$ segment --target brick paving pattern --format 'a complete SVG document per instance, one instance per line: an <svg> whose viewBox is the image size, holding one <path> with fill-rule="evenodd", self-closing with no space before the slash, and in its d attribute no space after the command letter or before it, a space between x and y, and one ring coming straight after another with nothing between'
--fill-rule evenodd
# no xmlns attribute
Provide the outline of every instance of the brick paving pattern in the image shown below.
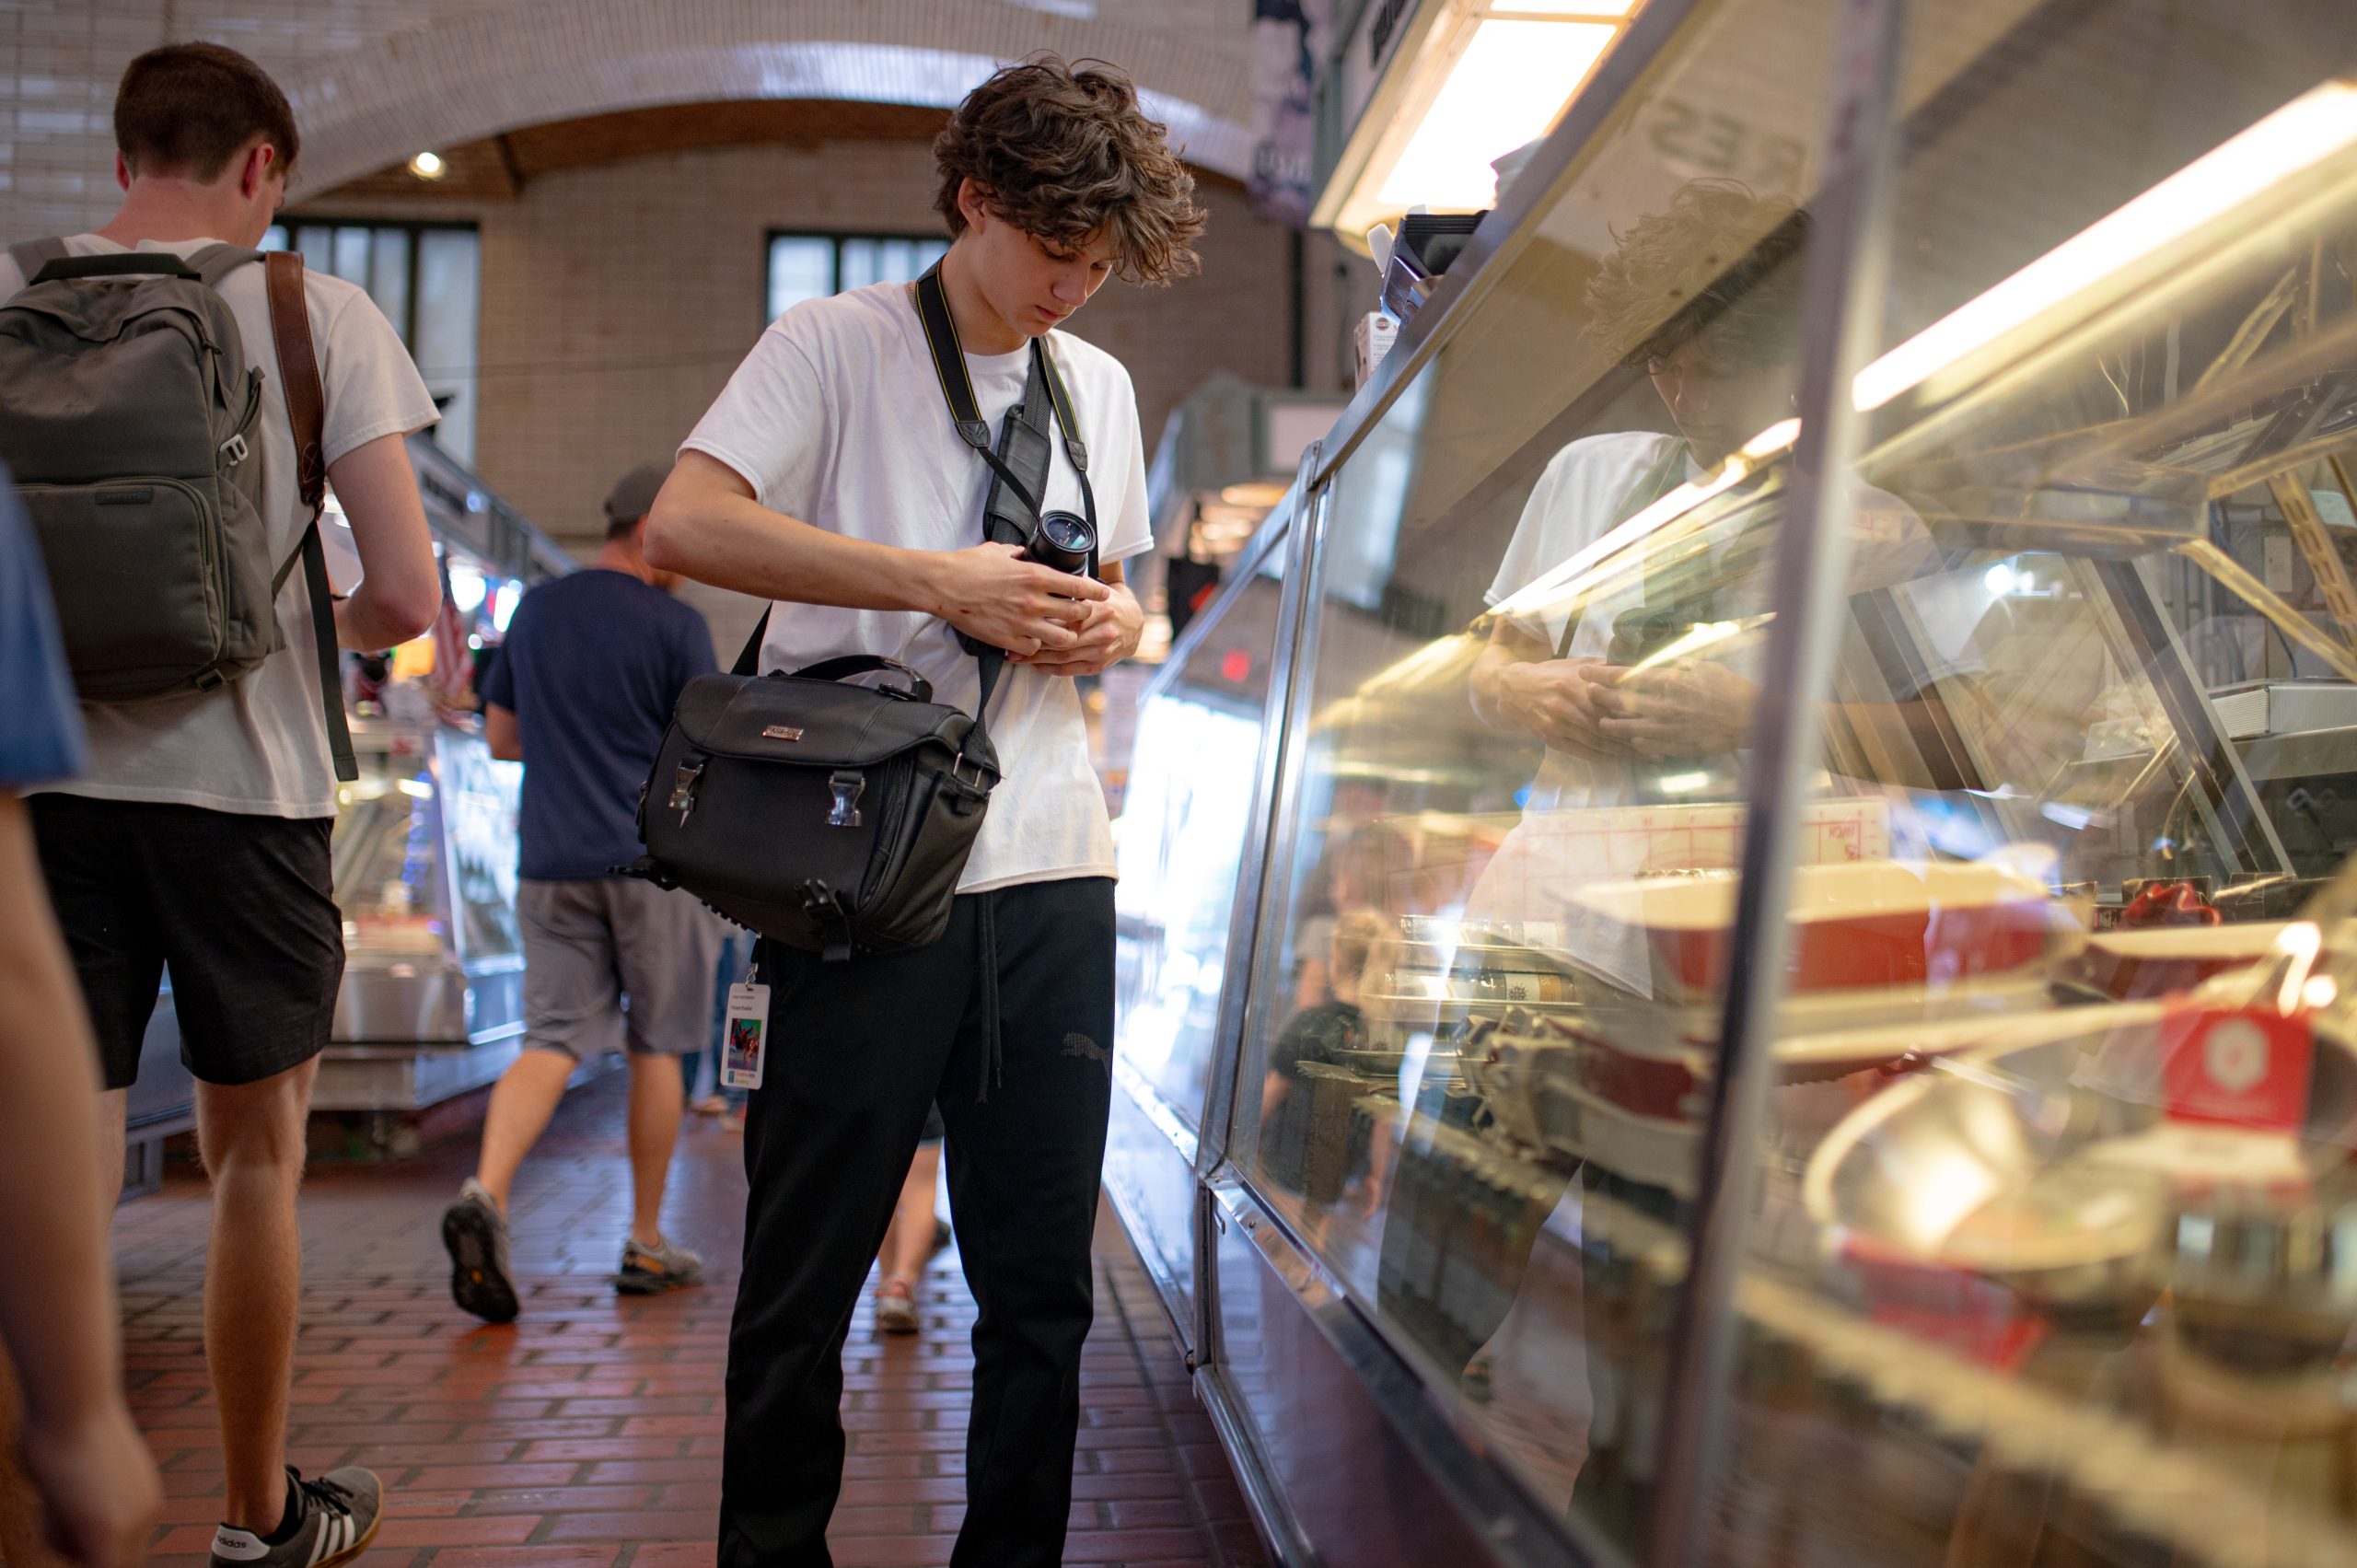
<svg viewBox="0 0 2357 1568"><path fill-rule="evenodd" d="M517 1186L513 1230L523 1318L509 1327L481 1326L450 1304L437 1218L473 1161L471 1137L450 1138L398 1165L315 1165L303 1196L304 1316L294 1392L289 1458L310 1474L350 1462L374 1467L389 1487L388 1518L366 1562L376 1568L691 1568L714 1562L726 1331L737 1281L744 1191L738 1143L703 1118L688 1118L667 1211L666 1232L704 1255L710 1284L652 1300L617 1299L609 1283L628 1220L621 1074L574 1091ZM1259 1568L1264 1561L1236 1487L1147 1285L1109 1216L1099 1225L1097 1318L1084 1361L1084 1408L1067 1564ZM845 1352L848 1469L830 1544L841 1568L946 1563L960 1516L973 1307L951 1251L935 1260L924 1285L924 1333L911 1340L878 1337L863 1305ZM152 1560L168 1568L201 1563L218 1514L222 1469L200 1338L202 1267L207 1213L200 1179L184 1171L116 1216L130 1399L162 1468L167 1502Z"/></svg>

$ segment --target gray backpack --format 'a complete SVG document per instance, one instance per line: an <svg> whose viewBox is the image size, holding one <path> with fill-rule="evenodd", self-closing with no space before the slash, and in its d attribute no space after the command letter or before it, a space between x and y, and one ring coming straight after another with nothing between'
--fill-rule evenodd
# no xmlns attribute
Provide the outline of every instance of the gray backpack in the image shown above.
<svg viewBox="0 0 2357 1568"><path fill-rule="evenodd" d="M284 646L273 601L299 560L313 605L326 713L339 778L356 777L343 708L331 605L318 524L325 487L319 433L323 411L297 256L273 255L266 266L278 359L301 459L300 489L314 516L295 555L273 561L263 511L262 372L249 366L236 316L216 288L234 268L265 260L260 251L222 244L184 258L164 250L75 258L52 238L11 249L28 286L0 305L0 450L41 548L69 665L81 697L99 703L134 703L208 691L242 678Z"/></svg>

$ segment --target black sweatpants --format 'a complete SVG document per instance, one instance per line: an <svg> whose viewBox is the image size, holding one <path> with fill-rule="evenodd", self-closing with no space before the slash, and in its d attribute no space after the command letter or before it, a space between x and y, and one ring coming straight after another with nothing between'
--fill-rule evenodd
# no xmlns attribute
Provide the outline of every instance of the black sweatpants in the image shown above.
<svg viewBox="0 0 2357 1568"><path fill-rule="evenodd" d="M1113 1003L1113 882L1093 877L1031 884L958 898L946 934L929 948L834 964L764 942L760 967L773 990L764 1085L750 1097L745 1136L749 1188L743 1272L730 1333L719 1558L722 1568L822 1568L831 1562L823 1534L840 1491L845 1441L840 1417L842 1347L863 1283L883 1237L932 1103L945 1120L952 1214L963 1268L979 1307L967 1454L968 1512L951 1562L960 1568L1051 1568L1062 1560L1078 1422L1080 1355L1092 1314L1090 1248L1109 1114Z"/></svg>

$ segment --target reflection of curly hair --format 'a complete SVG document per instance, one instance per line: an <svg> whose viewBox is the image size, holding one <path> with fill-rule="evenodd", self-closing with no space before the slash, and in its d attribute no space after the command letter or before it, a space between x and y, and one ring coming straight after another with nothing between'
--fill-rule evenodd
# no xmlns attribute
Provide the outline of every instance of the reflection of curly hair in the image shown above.
<svg viewBox="0 0 2357 1568"><path fill-rule="evenodd" d="M970 177L988 192L992 209L1029 234L1074 249L1104 231L1118 244L1117 272L1131 282L1163 284L1199 268L1190 242L1203 230L1207 214L1193 203L1193 178L1166 143L1167 127L1144 116L1132 79L1103 61L1070 64L1046 53L997 72L965 99L933 145L941 181L935 205L955 238L967 226L957 202L961 180Z"/></svg>
<svg viewBox="0 0 2357 1568"><path fill-rule="evenodd" d="M1679 188L1666 211L1641 218L1626 230L1614 230L1617 250L1604 261L1587 287L1591 333L1619 352L1623 363L1637 367L1707 333L1713 355L1732 369L1757 368L1790 359L1797 327L1800 253L1808 238L1809 217L1787 200L1759 197L1739 181L1698 179Z"/></svg>

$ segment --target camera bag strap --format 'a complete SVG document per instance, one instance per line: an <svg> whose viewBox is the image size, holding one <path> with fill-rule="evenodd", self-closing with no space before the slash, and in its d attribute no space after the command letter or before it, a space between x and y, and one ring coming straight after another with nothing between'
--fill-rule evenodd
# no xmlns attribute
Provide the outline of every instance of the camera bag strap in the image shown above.
<svg viewBox="0 0 2357 1568"><path fill-rule="evenodd" d="M990 424L981 417L936 261L914 284L915 300L934 367L958 436L979 454L1035 521L1042 514L1048 473L1045 460L1028 480L993 445ZM1015 412L1021 422L1043 435L1047 412L1051 411L1066 453L1079 481L1085 515L1095 538L1098 519L1087 466L1088 455L1069 395L1041 337L1030 343L1030 363L1024 397ZM1097 575L1096 552L1092 547L1088 575ZM1035 444L1043 460L1048 455L1045 441ZM987 540L991 510L986 505L983 522ZM1042 389L1049 410L1040 409Z"/></svg>

